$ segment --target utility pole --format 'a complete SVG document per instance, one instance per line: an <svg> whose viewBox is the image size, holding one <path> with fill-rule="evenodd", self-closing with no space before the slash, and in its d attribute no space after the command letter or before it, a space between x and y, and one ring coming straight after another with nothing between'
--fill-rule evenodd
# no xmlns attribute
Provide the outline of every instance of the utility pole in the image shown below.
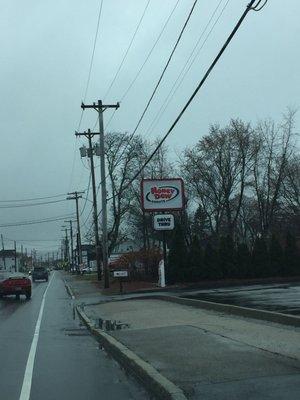
<svg viewBox="0 0 300 400"><path fill-rule="evenodd" d="M98 104L94 103L90 105L81 104L81 108L84 110L86 108L92 108L98 112L99 119L100 149L101 180L102 214L102 233L103 231L102 240L103 268L104 274L104 287L107 288L109 287L109 282L108 259L108 245L107 222L107 198L106 183L105 160L105 149L104 132L103 113L106 109L110 108L119 109L119 103L111 105L103 105L101 100L98 100Z"/></svg>
<svg viewBox="0 0 300 400"><path fill-rule="evenodd" d="M24 265L23 250L23 245L21 245L21 260L20 258L21 264L21 270L24 271Z"/></svg>
<svg viewBox="0 0 300 400"><path fill-rule="evenodd" d="M15 267L14 265L15 269L15 272L17 272L17 254L16 241L14 241L14 261Z"/></svg>
<svg viewBox="0 0 300 400"><path fill-rule="evenodd" d="M81 242L80 225L79 216L79 212L78 199L83 197L80 195L84 193L84 191L79 192L75 191L67 194L72 197L67 197L67 200L75 200L76 204L76 208L77 226L77 238L78 258L78 268L82 263L82 259Z"/></svg>
<svg viewBox="0 0 300 400"><path fill-rule="evenodd" d="M93 201L93 212L95 243L96 260L97 270L97 276L99 282L102 278L101 269L101 265L100 244L98 224L97 198L95 178L94 160L93 155L94 149L92 145L92 139L94 135L98 135L100 133L92 133L89 128L88 131L81 133L75 132L75 136L85 136L88 140L89 147L88 148L88 153L87 153L90 158L90 163L92 183Z"/></svg>
<svg viewBox="0 0 300 400"><path fill-rule="evenodd" d="M3 251L3 262L4 268L6 271L6 260L4 252L5 249L4 246L3 234L1 234L2 249Z"/></svg>
<svg viewBox="0 0 300 400"><path fill-rule="evenodd" d="M68 221L63 221L70 224L70 255L71 267L70 265L72 271L73 270L74 262L73 245L73 227L72 223L77 221L70 220Z"/></svg>
<svg viewBox="0 0 300 400"><path fill-rule="evenodd" d="M67 228L64 226L62 226L63 229L61 230L65 232L64 250L64 259L67 263L68 262L69 256L69 250L68 241Z"/></svg>

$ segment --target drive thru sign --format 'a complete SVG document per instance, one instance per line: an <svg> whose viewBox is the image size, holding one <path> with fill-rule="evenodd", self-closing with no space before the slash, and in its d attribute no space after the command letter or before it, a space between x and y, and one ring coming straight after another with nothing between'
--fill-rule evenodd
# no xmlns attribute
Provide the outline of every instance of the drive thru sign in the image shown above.
<svg viewBox="0 0 300 400"><path fill-rule="evenodd" d="M174 228L174 216L171 214L159 214L155 215L154 216L154 229L159 231L168 230L173 230Z"/></svg>

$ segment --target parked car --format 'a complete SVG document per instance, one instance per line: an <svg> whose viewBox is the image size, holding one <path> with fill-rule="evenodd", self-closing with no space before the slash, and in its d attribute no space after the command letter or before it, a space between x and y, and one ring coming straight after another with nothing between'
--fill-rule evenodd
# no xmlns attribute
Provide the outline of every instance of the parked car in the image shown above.
<svg viewBox="0 0 300 400"><path fill-rule="evenodd" d="M27 296L25 297L30 300L32 291L31 284L31 280L26 274L17 272L6 272L0 271L0 297L11 295L16 295L17 298L19 298L21 294Z"/></svg>
<svg viewBox="0 0 300 400"><path fill-rule="evenodd" d="M32 272L32 278L34 283L37 280L43 280L48 281L48 276L49 276L47 268L43 267L35 267Z"/></svg>
<svg viewBox="0 0 300 400"><path fill-rule="evenodd" d="M87 266L84 266L80 268L80 274L83 275L87 273L91 273L91 268Z"/></svg>

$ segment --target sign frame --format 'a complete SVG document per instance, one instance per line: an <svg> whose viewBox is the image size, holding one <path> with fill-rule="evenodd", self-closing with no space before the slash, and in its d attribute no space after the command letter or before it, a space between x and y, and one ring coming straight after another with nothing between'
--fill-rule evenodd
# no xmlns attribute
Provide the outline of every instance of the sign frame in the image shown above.
<svg viewBox="0 0 300 400"><path fill-rule="evenodd" d="M184 183L182 178L166 178L154 179L146 178L141 180L141 195L142 209L146 212L159 212L178 211L182 211L185 207L185 200ZM180 202L179 206L173 207L168 206L164 207L162 206L167 203L162 202L160 208L159 206L147 207L145 204L145 189L144 184L150 182L158 182L162 184L165 182L165 186L169 186L172 182L176 182L180 187L179 194L180 198Z"/></svg>

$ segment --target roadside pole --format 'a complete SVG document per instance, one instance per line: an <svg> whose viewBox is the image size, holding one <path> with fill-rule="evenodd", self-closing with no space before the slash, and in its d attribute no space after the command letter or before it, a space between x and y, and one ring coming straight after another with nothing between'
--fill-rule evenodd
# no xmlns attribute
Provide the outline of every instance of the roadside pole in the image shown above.
<svg viewBox="0 0 300 400"><path fill-rule="evenodd" d="M100 244L98 224L97 198L96 186L95 179L94 157L92 142L92 137L100 133L92 133L89 128L87 132L80 133L76 132L75 135L78 136L83 136L87 137L89 145L89 150L88 155L90 158L90 163L92 183L93 201L93 217L95 241L96 262L97 268L97 277L99 282L102 278L101 269L101 263Z"/></svg>
<svg viewBox="0 0 300 400"><path fill-rule="evenodd" d="M77 221L67 220L69 221L63 221L70 224L70 254L71 268L75 267L74 266L74 262L73 245L73 227L72 223Z"/></svg>
<svg viewBox="0 0 300 400"><path fill-rule="evenodd" d="M4 249L4 244L3 235L1 234L2 249L3 251L3 258L2 256L4 268L6 271L6 259L4 253L5 247Z"/></svg>
<svg viewBox="0 0 300 400"><path fill-rule="evenodd" d="M79 192L75 191L75 192L68 193L67 201L68 200L75 200L76 204L76 209L77 231L77 235L78 261L78 269L79 267L79 266L82 262L81 240L80 227L79 210L78 199L83 197L80 195L84 193L84 191Z"/></svg>
<svg viewBox="0 0 300 400"><path fill-rule="evenodd" d="M82 103L81 107L84 111L85 108L93 108L98 112L99 120L100 147L100 155L101 177L101 191L102 213L102 253L103 261L104 283L104 288L109 288L109 281L108 258L108 245L107 222L107 196L106 183L105 160L105 146L104 135L103 112L108 108L119 109L119 103L112 105L103 105L101 100L98 100L98 104L94 103L91 105L86 105Z"/></svg>
<svg viewBox="0 0 300 400"><path fill-rule="evenodd" d="M15 267L14 265L15 269L15 272L17 272L17 254L16 241L14 241L14 261Z"/></svg>
<svg viewBox="0 0 300 400"><path fill-rule="evenodd" d="M163 267L161 271L161 282L160 282L162 287L165 287L165 272L167 265L167 252L166 237L166 233L165 229L162 233L163 237Z"/></svg>

